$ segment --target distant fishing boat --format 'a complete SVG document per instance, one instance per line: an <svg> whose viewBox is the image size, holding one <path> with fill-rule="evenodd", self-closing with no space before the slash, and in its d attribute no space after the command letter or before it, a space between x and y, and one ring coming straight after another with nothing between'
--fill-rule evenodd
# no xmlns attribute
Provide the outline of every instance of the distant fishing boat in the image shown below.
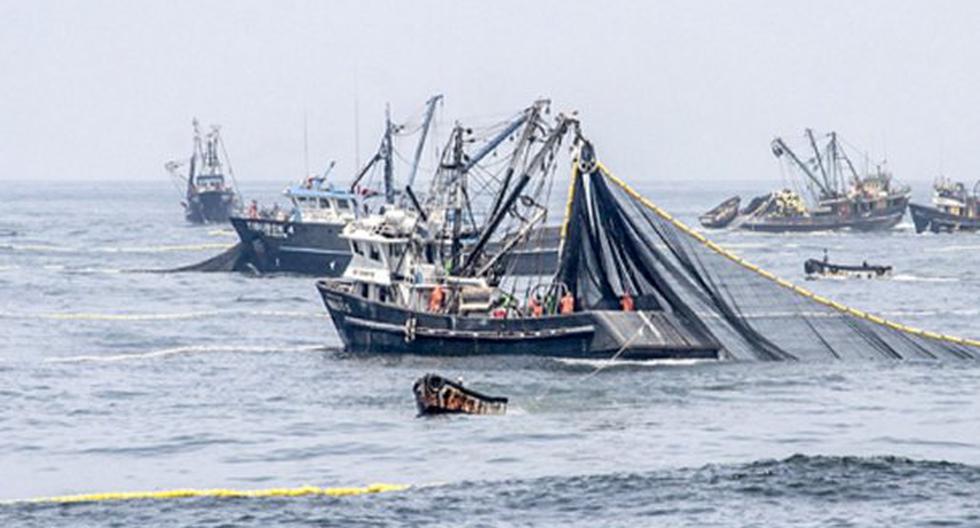
<svg viewBox="0 0 980 528"><path fill-rule="evenodd" d="M868 231L891 229L901 221L910 198L910 189L906 186L896 185L891 174L880 165L862 175L858 173L835 132L829 133L821 147L812 131L808 128L805 133L813 155L804 161L782 138L775 138L771 145L773 154L779 159L787 160L791 168L804 176L802 182L810 199L793 189L784 189L761 196L754 200L753 205L725 224L745 230L776 233L787 232L809 232L845 229Z"/></svg>
<svg viewBox="0 0 980 528"><path fill-rule="evenodd" d="M882 278L890 276L892 272L892 266L880 265L873 265L869 264L865 261L860 265L848 265L829 263L826 250L822 259L809 259L804 262L804 270L807 279L828 278L860 278L865 279Z"/></svg>
<svg viewBox="0 0 980 528"><path fill-rule="evenodd" d="M175 180L183 182L186 186L183 204L187 221L197 224L227 222L240 203L239 196L233 184L233 175L220 134L219 127L213 125L210 131L202 138L198 121L193 119L194 136L192 153L188 160L188 173L184 175L180 173L183 161L170 161L164 166ZM224 165L228 165L228 179L225 174Z"/></svg>
<svg viewBox="0 0 980 528"><path fill-rule="evenodd" d="M980 230L980 200L978 196L979 180L970 192L962 182L952 182L945 178L941 178L934 183L932 202L932 206L910 203L909 208L917 234L928 230L934 233L962 231L967 231L971 232Z"/></svg>

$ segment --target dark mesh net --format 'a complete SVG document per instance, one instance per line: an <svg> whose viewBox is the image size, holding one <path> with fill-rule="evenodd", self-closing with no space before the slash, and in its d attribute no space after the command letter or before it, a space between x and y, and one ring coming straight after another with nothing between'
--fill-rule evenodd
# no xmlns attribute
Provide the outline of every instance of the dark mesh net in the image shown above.
<svg viewBox="0 0 980 528"><path fill-rule="evenodd" d="M636 193L590 157L586 148L573 177L558 277L574 294L580 307L594 309L617 309L624 293L634 298L637 310L665 310L711 333L723 346L727 355L735 359L794 360L874 358L921 359L980 357L980 342L912 329L832 302L780 279L744 261L711 242Z"/></svg>

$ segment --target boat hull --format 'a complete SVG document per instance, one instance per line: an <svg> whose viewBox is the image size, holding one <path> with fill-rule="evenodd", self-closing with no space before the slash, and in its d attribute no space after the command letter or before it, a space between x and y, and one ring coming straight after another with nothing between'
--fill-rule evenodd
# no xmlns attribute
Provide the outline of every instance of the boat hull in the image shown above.
<svg viewBox="0 0 980 528"><path fill-rule="evenodd" d="M906 200L875 213L859 216L847 216L823 215L804 217L777 217L767 216L747 219L739 224L739 228L750 231L774 233L800 233L839 230L845 229L859 231L878 231L891 229L902 220L907 204Z"/></svg>
<svg viewBox="0 0 980 528"><path fill-rule="evenodd" d="M592 359L608 359L614 356L623 359L719 359L720 347L712 337L685 324L672 315L658 312L595 311L535 318L503 319L455 316L414 311L395 305L367 300L347 291L347 285L338 281L321 280L316 284L335 326L348 351L364 353L457 356L488 355L515 356L541 356Z"/></svg>
<svg viewBox="0 0 980 528"><path fill-rule="evenodd" d="M196 193L188 196L185 206L185 217L189 222L198 224L213 223L223 223L229 220L235 209L236 205L235 194L230 190L214 190Z"/></svg>
<svg viewBox="0 0 980 528"><path fill-rule="evenodd" d="M726 200L711 210L699 217L699 221L704 228L719 229L729 226L736 218L739 212L740 197L736 196Z"/></svg>
<svg viewBox="0 0 980 528"><path fill-rule="evenodd" d="M263 218L255 219L235 216L231 218L231 222L242 243L244 250L243 266L261 273L292 273L323 277L338 277L342 275L351 257L348 241L340 237L345 224L330 223L295 222ZM557 229L547 228L532 238L528 248L510 253L502 266L510 276L535 276L553 274L557 267L559 238ZM493 252L498 245L492 243L487 250Z"/></svg>
<svg viewBox="0 0 980 528"><path fill-rule="evenodd" d="M944 212L936 208L912 203L909 206L911 216L917 233L922 233L928 231L935 233L952 232L960 231L973 232L980 230L980 218L970 218L953 215Z"/></svg>
<svg viewBox="0 0 980 528"><path fill-rule="evenodd" d="M340 237L344 227L343 223L315 223L259 218L232 217L231 222L245 248L244 263L260 273L293 273L325 277L337 277L341 275L351 258L348 242Z"/></svg>
<svg viewBox="0 0 980 528"><path fill-rule="evenodd" d="M865 264L860 266L835 264L815 259L808 259L804 264L804 271L808 279L825 278L868 278L866 279L889 277L892 271L892 266L869 265Z"/></svg>

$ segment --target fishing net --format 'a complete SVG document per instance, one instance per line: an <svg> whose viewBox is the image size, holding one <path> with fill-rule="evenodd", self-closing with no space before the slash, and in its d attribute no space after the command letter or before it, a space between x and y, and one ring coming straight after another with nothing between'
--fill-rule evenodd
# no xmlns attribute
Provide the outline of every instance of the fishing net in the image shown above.
<svg viewBox="0 0 980 528"><path fill-rule="evenodd" d="M564 242L557 276L575 296L581 309L618 309L624 293L633 297L637 310L660 310L672 313L688 324L709 332L721 344L727 356L735 359L794 360L894 358L899 359L980 358L980 342L914 329L839 304L791 284L747 262L711 242L635 192L596 161L589 145L584 146L574 169L563 233Z"/></svg>

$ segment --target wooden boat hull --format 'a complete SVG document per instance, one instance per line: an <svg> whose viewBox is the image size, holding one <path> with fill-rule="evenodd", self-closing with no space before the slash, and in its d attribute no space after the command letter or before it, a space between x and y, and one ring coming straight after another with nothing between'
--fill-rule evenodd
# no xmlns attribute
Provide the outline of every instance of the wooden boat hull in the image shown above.
<svg viewBox="0 0 980 528"><path fill-rule="evenodd" d="M909 208L915 227L916 233L922 233L928 231L935 233L952 232L960 231L973 232L980 230L980 218L971 218L953 215L942 211L936 208L918 204L910 203Z"/></svg>
<svg viewBox="0 0 980 528"><path fill-rule="evenodd" d="M230 190L212 190L193 194L188 196L185 205L185 217L189 222L198 224L209 223L223 223L228 221L235 209L236 205L235 194Z"/></svg>
<svg viewBox="0 0 980 528"><path fill-rule="evenodd" d="M808 259L804 264L804 270L808 278L812 279L824 277L829 278L883 278L891 275L892 270L892 266L864 265L859 266L834 264L815 259Z"/></svg>
<svg viewBox="0 0 980 528"><path fill-rule="evenodd" d="M484 355L565 357L570 358L608 359L617 354L622 359L719 359L720 347L714 338L683 323L671 314L652 312L595 311L535 318L505 319L448 315L415 311L391 304L368 300L349 292L347 284L337 280L319 280L316 285L346 349L353 352L456 356Z"/></svg>
<svg viewBox="0 0 980 528"><path fill-rule="evenodd" d="M461 382L455 382L435 374L427 374L414 383L413 388L419 415L451 414L501 415L506 413L508 399L504 397L494 397L483 394L463 386Z"/></svg>

